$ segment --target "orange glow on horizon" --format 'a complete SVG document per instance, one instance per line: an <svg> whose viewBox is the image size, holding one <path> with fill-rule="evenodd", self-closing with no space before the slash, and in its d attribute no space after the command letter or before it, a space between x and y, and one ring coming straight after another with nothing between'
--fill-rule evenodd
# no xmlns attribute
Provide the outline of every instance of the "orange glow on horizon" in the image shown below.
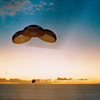
<svg viewBox="0 0 100 100"><path fill-rule="evenodd" d="M58 80L57 79L33 79L36 80L35 84L100 84L100 79L98 80L97 79L86 79L85 81L84 79ZM17 79L15 78L15 79L9 79L9 80L7 80L6 79L4 80L4 78L0 78L0 84L32 84L32 80L22 80L22 79L18 79L18 78ZM3 81L4 80L4 81ZM38 81L39 80L39 81Z"/></svg>
<svg viewBox="0 0 100 100"><path fill-rule="evenodd" d="M0 64L1 67L0 72L0 76L1 78L4 77L8 79L13 78L18 78L25 79L29 80L33 78L46 79L54 79L58 77L64 77L77 79L78 78L91 78L100 79L100 71L99 73L100 67L100 61L99 63L100 55L97 51L96 53L96 50L92 48L91 52L90 49L84 50L83 48L81 51L77 51L77 48L73 46L73 48L70 47L70 46L63 48L63 47L60 49L51 49L41 48L31 47L24 45L19 45L17 50L17 48L15 44L14 47L11 48L13 50L10 50L10 47L6 51L6 48L1 51L3 52L0 52L1 57L0 58L1 63ZM7 73L7 74L4 73L8 72Z"/></svg>

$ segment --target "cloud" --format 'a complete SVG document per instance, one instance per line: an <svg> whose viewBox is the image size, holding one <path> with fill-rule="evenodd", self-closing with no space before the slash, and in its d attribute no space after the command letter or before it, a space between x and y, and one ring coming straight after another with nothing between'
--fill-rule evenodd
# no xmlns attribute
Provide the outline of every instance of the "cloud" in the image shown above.
<svg viewBox="0 0 100 100"><path fill-rule="evenodd" d="M49 3L49 5L54 5L54 3Z"/></svg>
<svg viewBox="0 0 100 100"><path fill-rule="evenodd" d="M42 7L42 5L39 5L39 7Z"/></svg>
<svg viewBox="0 0 100 100"><path fill-rule="evenodd" d="M43 3L43 5L47 5L47 3Z"/></svg>
<svg viewBox="0 0 100 100"><path fill-rule="evenodd" d="M12 16L16 14L16 12L12 11L8 13Z"/></svg>
<svg viewBox="0 0 100 100"><path fill-rule="evenodd" d="M0 83L7 83L5 84L9 83L7 84L11 83L15 84L13 83L17 84L15 83L20 84L31 84L31 79L30 81L26 80L18 79L20 78L10 79L8 80L4 78L0 78Z"/></svg>
<svg viewBox="0 0 100 100"><path fill-rule="evenodd" d="M8 15L12 16L16 14L16 13L20 11L20 12L25 13L30 13L31 12L32 14L33 8L32 10L33 6L30 1L26 0L15 0L17 1L13 0L0 0L0 7L1 5L0 10L0 16L2 17L6 15Z"/></svg>
<svg viewBox="0 0 100 100"><path fill-rule="evenodd" d="M39 11L41 9L37 8L35 9Z"/></svg>
<svg viewBox="0 0 100 100"><path fill-rule="evenodd" d="M6 82L8 81L4 78L0 78L0 82Z"/></svg>
<svg viewBox="0 0 100 100"><path fill-rule="evenodd" d="M27 0L0 0L0 15L3 19L6 15L13 16L15 15L19 12L27 14L32 14L36 11L42 11L51 10L55 11L54 7L54 3L52 2L50 3L49 1L49 3L41 1L38 3L36 3L32 4L31 1Z"/></svg>
<svg viewBox="0 0 100 100"><path fill-rule="evenodd" d="M4 26L7 27L11 27L8 25ZM7 72L6 73L7 75Z"/></svg>
<svg viewBox="0 0 100 100"><path fill-rule="evenodd" d="M40 10L45 11L49 10L56 11L54 8L54 3L53 2L49 3L41 1L40 0L40 4L36 6L40 7Z"/></svg>
<svg viewBox="0 0 100 100"><path fill-rule="evenodd" d="M68 78L62 78L58 77L57 80L74 80L72 78L66 79Z"/></svg>
<svg viewBox="0 0 100 100"><path fill-rule="evenodd" d="M40 3L43 3L41 0Z"/></svg>
<svg viewBox="0 0 100 100"><path fill-rule="evenodd" d="M40 5L39 3L39 7L43 8L44 5L48 5L47 4L46 2L43 3L42 1Z"/></svg>
<svg viewBox="0 0 100 100"><path fill-rule="evenodd" d="M87 80L89 79L85 79L81 78L82 79L75 79L78 80Z"/></svg>

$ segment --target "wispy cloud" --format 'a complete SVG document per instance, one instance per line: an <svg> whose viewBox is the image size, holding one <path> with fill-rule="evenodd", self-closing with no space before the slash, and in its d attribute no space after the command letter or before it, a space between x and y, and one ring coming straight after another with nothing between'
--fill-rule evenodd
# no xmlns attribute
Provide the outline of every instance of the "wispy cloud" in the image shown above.
<svg viewBox="0 0 100 100"><path fill-rule="evenodd" d="M53 6L54 8L54 3L53 2L49 3L51 2L46 2L40 1L40 2L36 4L34 2L32 5L32 2L28 0L0 0L0 15L2 18L7 15L12 16L16 15L19 11L20 12L27 14L32 14L36 11L40 11L53 10L54 12L53 8L54 10Z"/></svg>
<svg viewBox="0 0 100 100"><path fill-rule="evenodd" d="M41 0L40 3L43 3Z"/></svg>
<svg viewBox="0 0 100 100"><path fill-rule="evenodd" d="M53 6L54 4L55 3L50 3L48 4Z"/></svg>
<svg viewBox="0 0 100 100"><path fill-rule="evenodd" d="M42 7L44 5L39 5L39 7Z"/></svg>
<svg viewBox="0 0 100 100"><path fill-rule="evenodd" d="M44 1L43 5L47 5L46 1L45 3Z"/></svg>
<svg viewBox="0 0 100 100"><path fill-rule="evenodd" d="M8 25L4 26L7 27L11 27ZM6 72L6 74L7 74L7 73Z"/></svg>
<svg viewBox="0 0 100 100"><path fill-rule="evenodd" d="M40 4L36 6L40 7L40 12L41 10L44 11L51 10L55 11L54 7L54 3L52 2L46 2L40 1ZM37 8L37 10L38 10L38 9Z"/></svg>
<svg viewBox="0 0 100 100"><path fill-rule="evenodd" d="M2 17L6 15L8 15L12 16L16 14L17 12L21 11L23 13L28 13L33 11L32 7L33 9L33 6L30 1L26 0L15 0L17 1L13 0L0 0L0 16Z"/></svg>
<svg viewBox="0 0 100 100"><path fill-rule="evenodd" d="M38 9L37 7L36 10L40 11L39 7Z"/></svg>

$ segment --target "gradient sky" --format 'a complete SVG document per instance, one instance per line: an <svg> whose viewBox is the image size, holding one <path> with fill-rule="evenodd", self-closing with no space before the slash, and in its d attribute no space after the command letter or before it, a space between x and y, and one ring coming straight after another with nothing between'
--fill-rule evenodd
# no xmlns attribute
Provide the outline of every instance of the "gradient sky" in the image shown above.
<svg viewBox="0 0 100 100"><path fill-rule="evenodd" d="M73 79L82 78L91 78L100 79L100 1L98 0L15 0L0 0L0 78L8 78L6 79L12 78L29 79L38 78L51 79L55 79L58 77L75 78ZM37 38L32 38L29 42L21 44L15 44L12 42L12 38L13 34L20 30L23 30L26 26L34 24L35 24L40 26L45 29L49 29L53 31L57 36L57 40L56 43L48 43L41 40Z"/></svg>

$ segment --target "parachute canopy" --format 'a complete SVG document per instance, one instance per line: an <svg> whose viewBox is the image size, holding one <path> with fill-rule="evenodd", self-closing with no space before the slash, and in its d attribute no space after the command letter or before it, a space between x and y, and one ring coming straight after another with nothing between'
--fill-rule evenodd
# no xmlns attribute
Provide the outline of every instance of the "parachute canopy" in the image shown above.
<svg viewBox="0 0 100 100"><path fill-rule="evenodd" d="M23 34L24 36L35 37L39 37L44 35L44 31L40 26L36 25L31 25L29 26L25 28L24 27Z"/></svg>
<svg viewBox="0 0 100 100"><path fill-rule="evenodd" d="M46 29L44 29L45 34L43 36L39 37L40 39L47 42L51 42L52 43L56 41L56 37L55 33L50 30Z"/></svg>
<svg viewBox="0 0 100 100"><path fill-rule="evenodd" d="M54 32L50 30L46 29L44 29L41 27L37 25L30 25L26 27L22 30L15 33L12 37L12 39L13 43L18 44L24 43L29 41L32 37L35 38L33 37L37 37L42 40L46 42L48 42L52 43L56 42L57 38Z"/></svg>
<svg viewBox="0 0 100 100"><path fill-rule="evenodd" d="M22 30L17 32L13 35L12 39L13 43L18 44L24 43L30 40L31 38L32 37L23 36L23 31Z"/></svg>

